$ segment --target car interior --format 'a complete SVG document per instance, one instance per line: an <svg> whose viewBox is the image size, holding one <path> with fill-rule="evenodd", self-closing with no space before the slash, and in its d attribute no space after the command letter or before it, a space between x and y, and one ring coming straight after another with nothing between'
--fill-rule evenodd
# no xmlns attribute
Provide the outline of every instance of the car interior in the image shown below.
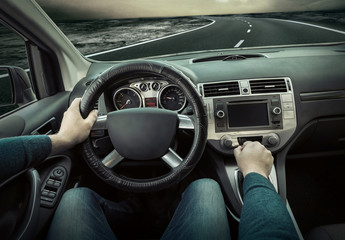
<svg viewBox="0 0 345 240"><path fill-rule="evenodd" d="M0 4L1 23L24 40L29 72L17 66L0 65L0 74L4 79L7 75L11 90L9 103L0 105L1 109L8 109L0 116L0 138L42 134L54 134L58 132L64 112L75 98L82 98L80 109L84 118L93 109L98 109L98 118L87 140L74 148L56 155L51 155L43 162L20 172L0 183L0 230L2 239L44 239L55 211L64 193L69 189L79 187L88 187L108 200L119 201L133 197L140 199L145 205L145 216L126 226L117 235L121 239L159 239L168 224L184 189L193 181L200 178L212 178L219 183L226 203L232 238L237 239L243 199L243 176L236 163L233 150L246 141L258 141L271 151L275 161L269 178L285 204L301 239L344 239L345 219L344 195L345 144L345 42L340 42L249 47L203 51L193 51L119 61L93 60L82 55L35 1L3 0Z"/></svg>

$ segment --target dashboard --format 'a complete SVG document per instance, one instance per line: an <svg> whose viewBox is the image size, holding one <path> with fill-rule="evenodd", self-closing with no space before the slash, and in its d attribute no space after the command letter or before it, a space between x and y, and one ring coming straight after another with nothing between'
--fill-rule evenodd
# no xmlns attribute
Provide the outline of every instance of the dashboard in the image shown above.
<svg viewBox="0 0 345 240"><path fill-rule="evenodd" d="M208 120L208 145L219 152L227 155L232 154L233 148L247 140L260 141L273 152L279 152L313 120L333 116L344 116L344 93L345 85L343 67L345 46L341 44L331 44L327 46L299 46L283 48L242 49L207 52L188 53L179 55L157 57L153 60L165 62L187 75L193 82L204 102ZM181 90L166 79L159 76L146 76L141 74L114 81L113 85L101 96L98 107L101 114L133 107L151 107L162 108L176 111L180 114L192 114L189 108L188 100ZM72 92L72 98L82 96L89 83L105 70L117 64L113 62L105 63L92 63L87 76L78 83ZM260 57L229 61L220 60L231 54L244 56L256 53Z"/></svg>

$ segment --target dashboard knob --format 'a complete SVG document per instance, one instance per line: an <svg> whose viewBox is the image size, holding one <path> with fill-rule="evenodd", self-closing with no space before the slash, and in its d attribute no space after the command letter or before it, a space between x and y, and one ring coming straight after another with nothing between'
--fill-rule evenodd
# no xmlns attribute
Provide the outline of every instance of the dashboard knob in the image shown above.
<svg viewBox="0 0 345 240"><path fill-rule="evenodd" d="M224 139L223 141L223 145L228 148L231 148L232 146L232 141L229 139Z"/></svg>
<svg viewBox="0 0 345 240"><path fill-rule="evenodd" d="M279 142L279 136L275 135L271 135L267 140L270 146L276 146Z"/></svg>
<svg viewBox="0 0 345 240"><path fill-rule="evenodd" d="M221 119L225 116L225 114L223 110L219 110L218 112L217 110L216 116Z"/></svg>
<svg viewBox="0 0 345 240"><path fill-rule="evenodd" d="M274 115L278 115L282 113L280 112L282 112L280 107L274 107L272 108L272 112Z"/></svg>
<svg viewBox="0 0 345 240"><path fill-rule="evenodd" d="M230 149L234 148L232 146L233 142L232 142L231 138L225 135L226 136L224 136L220 139L220 143L223 148L228 149Z"/></svg>

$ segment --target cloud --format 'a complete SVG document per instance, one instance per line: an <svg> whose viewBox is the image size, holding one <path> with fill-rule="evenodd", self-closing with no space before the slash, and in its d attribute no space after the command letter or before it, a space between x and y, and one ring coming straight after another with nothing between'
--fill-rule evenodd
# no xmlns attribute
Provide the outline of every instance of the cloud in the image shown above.
<svg viewBox="0 0 345 240"><path fill-rule="evenodd" d="M53 19L87 19L124 18L151 17L181 16L200 15L230 14L251 13L274 12L299 11L312 11L338 9L345 8L345 0L96 0L40 0L36 0Z"/></svg>

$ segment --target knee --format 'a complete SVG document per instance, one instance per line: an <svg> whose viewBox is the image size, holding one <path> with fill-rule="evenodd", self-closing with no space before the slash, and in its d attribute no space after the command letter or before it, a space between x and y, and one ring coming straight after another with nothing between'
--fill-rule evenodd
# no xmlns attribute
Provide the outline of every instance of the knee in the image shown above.
<svg viewBox="0 0 345 240"><path fill-rule="evenodd" d="M64 194L59 205L65 209L78 209L82 207L91 199L94 199L96 193L95 193L91 190L87 188L72 188L74 189L70 189L64 193Z"/></svg>
<svg viewBox="0 0 345 240"><path fill-rule="evenodd" d="M84 197L92 196L93 195L93 191L88 188L73 188L71 189L70 189L64 193L63 198L66 198L72 200Z"/></svg>
<svg viewBox="0 0 345 240"><path fill-rule="evenodd" d="M214 190L220 190L219 184L214 180L209 178L204 178L195 181L191 183L191 186L196 189L206 189L211 191Z"/></svg>
<svg viewBox="0 0 345 240"><path fill-rule="evenodd" d="M208 198L212 196L213 197L218 196L222 196L221 190L219 185L215 180L207 178L203 179L200 179L193 182L190 185L187 189L189 191L194 195L197 196L204 198Z"/></svg>

